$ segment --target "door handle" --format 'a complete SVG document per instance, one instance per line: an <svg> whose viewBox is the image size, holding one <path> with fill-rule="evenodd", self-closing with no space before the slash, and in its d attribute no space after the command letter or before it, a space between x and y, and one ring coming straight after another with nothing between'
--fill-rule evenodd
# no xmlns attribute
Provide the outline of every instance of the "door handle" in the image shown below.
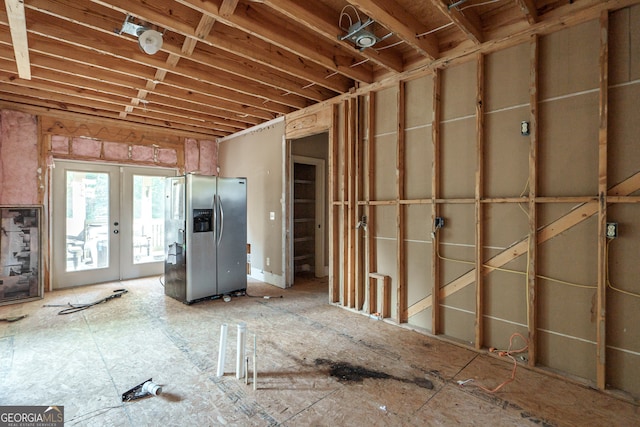
<svg viewBox="0 0 640 427"><path fill-rule="evenodd" d="M224 227L224 213L222 201L220 196L218 196L218 204L220 212L220 227L218 239L217 243L218 247L220 243L222 238Z"/></svg>

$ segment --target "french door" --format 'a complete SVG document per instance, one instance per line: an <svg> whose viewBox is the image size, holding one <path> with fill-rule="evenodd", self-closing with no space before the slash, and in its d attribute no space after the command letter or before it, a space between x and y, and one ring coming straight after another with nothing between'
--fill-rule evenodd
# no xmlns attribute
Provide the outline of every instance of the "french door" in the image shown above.
<svg viewBox="0 0 640 427"><path fill-rule="evenodd" d="M53 288L58 289L67 287L162 274L164 262L164 177L176 175L174 170L168 169L135 167L65 161L56 161L53 176L52 209L52 268Z"/></svg>

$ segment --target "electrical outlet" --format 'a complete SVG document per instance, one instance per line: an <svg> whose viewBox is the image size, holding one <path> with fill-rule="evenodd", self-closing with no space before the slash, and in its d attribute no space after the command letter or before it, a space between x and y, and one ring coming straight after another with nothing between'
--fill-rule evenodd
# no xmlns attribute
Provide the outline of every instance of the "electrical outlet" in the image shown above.
<svg viewBox="0 0 640 427"><path fill-rule="evenodd" d="M436 217L435 219L435 223L434 225L436 230L444 227L444 218L440 217Z"/></svg>
<svg viewBox="0 0 640 427"><path fill-rule="evenodd" d="M266 265L269 266L270 266L270 259L268 256L266 259Z"/></svg>
<svg viewBox="0 0 640 427"><path fill-rule="evenodd" d="M275 220L275 212L270 212L269 215L270 220Z"/></svg>
<svg viewBox="0 0 640 427"><path fill-rule="evenodd" d="M618 225L619 224L611 222L613 223L607 223L606 228L606 237L610 239L612 239L618 237Z"/></svg>

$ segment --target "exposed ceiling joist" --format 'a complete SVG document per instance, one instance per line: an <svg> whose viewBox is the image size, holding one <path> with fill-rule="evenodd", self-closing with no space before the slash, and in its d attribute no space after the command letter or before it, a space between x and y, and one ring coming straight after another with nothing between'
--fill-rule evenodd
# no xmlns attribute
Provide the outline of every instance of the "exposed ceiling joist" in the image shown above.
<svg viewBox="0 0 640 427"><path fill-rule="evenodd" d="M522 11L526 17L529 24L535 24L538 20L538 12L534 0L516 0L517 3Z"/></svg>
<svg viewBox="0 0 640 427"><path fill-rule="evenodd" d="M382 87L400 73L444 66L471 52L487 52L525 41L532 33L542 34L572 23L598 18L602 11L638 4L640 0L501 0L494 2L480 0L366 0L315 0L307 3L295 0L62 0L10 0L0 12L0 105L23 105L24 109L54 116L76 114L83 121L119 120L131 127L150 126L154 132L163 130L173 135L225 136L343 94ZM353 37L343 37L359 18L368 23L369 40L376 39L374 44L361 50L355 47ZM163 44L155 54L147 54L139 47L139 27L160 32ZM15 14L11 4L23 7L22 37L13 36ZM22 50L29 60L23 62L14 51ZM32 80L22 80L26 63ZM342 19L346 6L356 14Z"/></svg>
<svg viewBox="0 0 640 427"><path fill-rule="evenodd" d="M349 0L349 3L355 6L371 18L383 25L390 31L394 33L402 40L417 51L422 55L430 59L436 59L439 55L439 50L436 38L432 35L428 35L418 38L417 35L426 32L426 26L418 21L418 19L399 6L393 0Z"/></svg>
<svg viewBox="0 0 640 427"><path fill-rule="evenodd" d="M446 0L431 0L434 6L446 16L448 16L454 24L457 27L471 40L476 44L481 44L484 40L481 29L480 20L476 14L472 11L467 11L463 14L457 7L450 7L450 5L444 2Z"/></svg>
<svg viewBox="0 0 640 427"><path fill-rule="evenodd" d="M24 0L5 0L6 11L8 19L11 35L14 51L15 59L19 77L30 81L31 75L29 53L27 34L26 21L24 5Z"/></svg>

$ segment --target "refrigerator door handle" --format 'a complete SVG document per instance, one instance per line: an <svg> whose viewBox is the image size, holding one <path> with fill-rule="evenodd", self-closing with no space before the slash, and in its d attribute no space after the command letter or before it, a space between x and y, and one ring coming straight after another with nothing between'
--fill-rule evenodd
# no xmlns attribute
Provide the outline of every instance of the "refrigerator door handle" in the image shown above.
<svg viewBox="0 0 640 427"><path fill-rule="evenodd" d="M218 205L220 212L220 225L218 238L217 245L219 246L221 241L224 229L224 211L222 201L220 196L218 194Z"/></svg>

